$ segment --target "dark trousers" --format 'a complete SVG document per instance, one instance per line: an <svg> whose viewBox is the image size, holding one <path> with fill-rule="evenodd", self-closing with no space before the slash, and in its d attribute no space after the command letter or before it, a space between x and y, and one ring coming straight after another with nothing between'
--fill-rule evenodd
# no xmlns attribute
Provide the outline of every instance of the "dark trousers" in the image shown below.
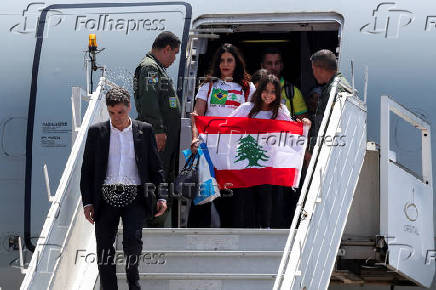
<svg viewBox="0 0 436 290"><path fill-rule="evenodd" d="M186 225L190 228L210 228L211 226L211 203L208 203L200 205L194 205L192 201L191 202L188 220L188 225Z"/></svg>
<svg viewBox="0 0 436 290"><path fill-rule="evenodd" d="M146 216L146 211L143 198L138 196L131 204L121 209L112 207L104 202L101 207L99 217L95 223L95 233L97 245L97 257L100 280L101 287L105 290L117 289L116 264L121 262L125 263L125 267L129 289L140 289L138 266L140 257L142 250L142 229L144 220ZM116 255L114 245L120 217L123 225L123 247L124 257Z"/></svg>
<svg viewBox="0 0 436 290"><path fill-rule="evenodd" d="M272 199L273 209L271 227L274 228L280 228L285 229L290 228L291 223L294 216L296 205L298 201L299 195L297 192L290 187L278 186L273 186L273 192Z"/></svg>
<svg viewBox="0 0 436 290"><path fill-rule="evenodd" d="M192 228L214 228L223 227L221 219L220 221L220 216L217 209L217 204L218 198L211 202L206 203L201 205L196 205L191 201L188 209L189 211L187 221L187 227Z"/></svg>
<svg viewBox="0 0 436 290"><path fill-rule="evenodd" d="M159 152L159 156L162 162L163 167L165 174L165 179L168 184L173 183L177 174L178 170L179 146L179 141L180 129L177 130L178 126L175 122L172 126L176 129L170 130L167 134L167 138L165 148L164 150ZM156 218L152 217L146 221L146 226L153 228L172 227L177 227L178 223L177 219L178 217L178 200L173 198L172 198L170 190L170 195L166 198L168 208L166 212L162 215Z"/></svg>
<svg viewBox="0 0 436 290"><path fill-rule="evenodd" d="M221 196L214 200L215 205L220 218L221 228L238 228L243 227L241 223L237 222L240 220L240 215L243 214L240 210L240 204L238 204L238 199L239 201L240 196L235 197L235 189L221 190L220 192Z"/></svg>
<svg viewBox="0 0 436 290"><path fill-rule="evenodd" d="M213 201L220 218L221 228L289 228L293 219L297 202L300 194L289 187L270 185L260 185L247 188L236 188L231 190L221 191L221 196ZM188 227L195 228L208 228L213 225L212 216L212 203L207 203L202 205L191 205L188 222Z"/></svg>
<svg viewBox="0 0 436 290"><path fill-rule="evenodd" d="M188 223L188 228L211 228L220 227L227 228L231 227L231 221L229 218L231 217L229 208L228 208L230 200L232 196L232 191L226 190L221 190L220 193L221 197L219 197L211 202L206 203L201 205L196 205L191 201L189 212Z"/></svg>
<svg viewBox="0 0 436 290"><path fill-rule="evenodd" d="M273 186L269 185L260 185L246 188L241 188L233 189L233 196L231 199L231 208L233 212L231 219L232 227L237 228L271 228L271 219L273 207L272 201L273 189L272 191Z"/></svg>
<svg viewBox="0 0 436 290"><path fill-rule="evenodd" d="M216 204L221 218L222 227L229 228L289 228L293 218L298 197L294 191L289 187L270 185L260 185L247 188L238 188L232 189L233 194L226 197L221 197L216 200Z"/></svg>

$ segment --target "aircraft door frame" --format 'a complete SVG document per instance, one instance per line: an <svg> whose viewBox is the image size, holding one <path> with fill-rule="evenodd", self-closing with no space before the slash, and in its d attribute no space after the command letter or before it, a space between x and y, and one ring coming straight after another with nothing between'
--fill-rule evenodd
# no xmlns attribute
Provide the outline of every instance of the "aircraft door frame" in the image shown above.
<svg viewBox="0 0 436 290"><path fill-rule="evenodd" d="M414 114L388 96L382 96L380 110L380 234L384 239L388 248L387 258L385 262L387 267L424 287L430 287L434 276L435 270L434 250L433 201L432 162L431 153L431 127L427 122ZM421 131L422 159L422 179L396 162L390 154L390 120L391 112Z"/></svg>
<svg viewBox="0 0 436 290"><path fill-rule="evenodd" d="M36 41L32 69L32 77L29 101L28 117L27 122L26 145L26 159L24 213L24 238L26 246L29 250L33 251L35 247L32 243L31 238L31 216L32 172L33 144L35 115L38 86L38 75L41 55L43 46L44 32L46 28L47 16L50 11L66 9L95 8L107 8L145 6L149 7L154 6L183 6L185 9L185 16L180 54L180 62L178 71L177 88L177 94L181 99L181 94L183 90L183 81L186 60L185 56L189 30L192 14L192 8L190 4L182 1L171 1L169 2L149 2L127 3L89 3L67 4L56 4L48 6L43 9L39 18L36 33Z"/></svg>

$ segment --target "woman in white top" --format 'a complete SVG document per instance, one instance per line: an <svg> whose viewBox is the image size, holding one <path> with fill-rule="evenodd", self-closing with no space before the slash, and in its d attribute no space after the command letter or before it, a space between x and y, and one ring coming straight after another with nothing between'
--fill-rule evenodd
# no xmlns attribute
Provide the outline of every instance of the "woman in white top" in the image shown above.
<svg viewBox="0 0 436 290"><path fill-rule="evenodd" d="M196 96L196 103L192 115L195 116L208 116L227 117L242 104L250 100L255 90L254 84L249 81L249 76L245 70L245 63L239 51L234 45L226 43L221 46L215 54L209 74L206 82L201 85ZM195 126L194 120L192 120L192 148L194 152L197 148L198 142L198 132Z"/></svg>
<svg viewBox="0 0 436 290"><path fill-rule="evenodd" d="M253 228L282 228L287 221L292 219L295 208L293 195L296 194L291 188L287 187L266 184L247 188L233 189L234 196L233 201L240 205L240 210L232 213L235 222L234 227ZM285 105L281 103L280 84L279 79L273 75L268 75L260 80L256 91L252 97L251 101L243 104L236 109L229 117L243 117L292 121L290 113ZM301 121L310 126L310 122L306 117Z"/></svg>
<svg viewBox="0 0 436 290"><path fill-rule="evenodd" d="M196 103L192 115L192 137L191 150L195 153L198 148L198 132L194 121L195 116L208 116L227 117L237 108L242 104L248 101L255 90L254 86L249 80L249 76L245 70L245 63L239 51L234 45L226 43L221 46L215 53L209 73L207 81L201 85L196 96ZM190 227L207 227L210 225L214 226L217 224L211 218L211 210L214 210L210 203L204 205L191 207L188 225ZM220 222L222 227L230 227L230 220L228 203L232 198L230 193L222 192L223 197L217 198L215 203L220 216Z"/></svg>

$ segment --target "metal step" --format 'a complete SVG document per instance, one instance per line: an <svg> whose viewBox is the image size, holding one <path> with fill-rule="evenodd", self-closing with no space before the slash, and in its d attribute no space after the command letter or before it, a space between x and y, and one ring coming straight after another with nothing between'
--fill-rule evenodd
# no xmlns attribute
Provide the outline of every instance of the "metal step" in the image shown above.
<svg viewBox="0 0 436 290"><path fill-rule="evenodd" d="M177 273L153 274L149 273L142 273L140 276L140 282L142 289L153 290L236 290L241 290L245 289L256 290L260 290L271 289L274 283L275 275L269 274L209 274L187 273L183 274ZM118 289L128 289L128 287L125 274L117 274L118 278Z"/></svg>
<svg viewBox="0 0 436 290"><path fill-rule="evenodd" d="M276 274L283 252L281 251L153 251L151 252L143 252L140 258L139 271L146 273L220 273L240 274L267 273ZM124 273L124 264L117 262L117 272ZM117 251L117 257L122 257L122 251Z"/></svg>
<svg viewBox="0 0 436 290"><path fill-rule="evenodd" d="M190 290L195 289L238 290L245 289L256 290L272 288L289 232L287 229L225 229L221 228L211 229L150 229L143 229L143 252L140 259L140 283L143 289L152 290ZM117 268L119 284L119 289L128 289L123 263L118 263ZM122 229L120 227L116 241L117 257L122 257Z"/></svg>
<svg viewBox="0 0 436 290"><path fill-rule="evenodd" d="M289 229L224 229L220 228L212 229L172 229L168 228L156 229L148 229L143 229L143 236L142 238L144 251L208 251L212 250L241 251L283 251L289 233ZM116 249L122 249L122 228L119 228L119 232L116 242Z"/></svg>

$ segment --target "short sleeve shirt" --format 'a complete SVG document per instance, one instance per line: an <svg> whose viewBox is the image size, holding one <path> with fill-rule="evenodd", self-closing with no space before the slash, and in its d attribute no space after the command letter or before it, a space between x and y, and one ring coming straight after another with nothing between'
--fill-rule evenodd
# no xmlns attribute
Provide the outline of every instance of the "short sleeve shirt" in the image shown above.
<svg viewBox="0 0 436 290"><path fill-rule="evenodd" d="M207 102L207 111L205 112L205 116L210 116L225 117L229 116L232 112L242 104L246 102L243 91L242 87L238 83L232 82L227 82L220 80L213 82L209 95L208 95L210 83L203 84L199 89L195 99L201 99ZM254 84L250 82L250 91L248 97L249 101L255 90Z"/></svg>

